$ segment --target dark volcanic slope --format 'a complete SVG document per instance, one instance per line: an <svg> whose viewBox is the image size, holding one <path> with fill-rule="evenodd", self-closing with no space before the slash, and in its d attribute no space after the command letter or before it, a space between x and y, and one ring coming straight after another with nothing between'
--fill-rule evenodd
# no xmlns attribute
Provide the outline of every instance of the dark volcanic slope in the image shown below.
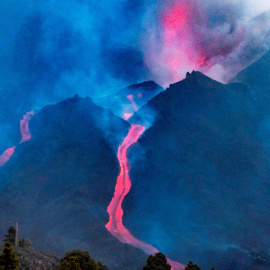
<svg viewBox="0 0 270 270"><path fill-rule="evenodd" d="M185 263L191 258L205 269L209 269L213 264L218 270L239 269L269 269L270 263L267 253L270 248L269 228L270 224L270 101L260 99L260 94L241 84L222 85L198 72L192 72L185 80L172 85L149 102L146 106L139 110L137 115L143 115L150 109L156 111L156 121L139 140L140 147L134 147L130 154L131 159L137 155L136 162L133 162L131 172L132 188L126 199L124 223L136 236L157 247L172 259Z"/></svg>
<svg viewBox="0 0 270 270"><path fill-rule="evenodd" d="M112 269L136 269L145 262L146 255L140 251L129 246L122 244L109 233L104 227L108 220L106 209L109 204L114 192L115 182L119 171L117 158L110 144L117 145L128 132L129 124L111 113L95 105L90 98L80 98L76 96L58 104L44 107L31 121L30 126L32 140L18 146L16 153L6 165L0 169L0 182L8 184L0 193L0 212L1 220L0 235L4 233L9 226L19 222L21 236L29 237L37 248L50 250L62 255L65 251L77 248L88 250L93 258L101 260Z"/></svg>

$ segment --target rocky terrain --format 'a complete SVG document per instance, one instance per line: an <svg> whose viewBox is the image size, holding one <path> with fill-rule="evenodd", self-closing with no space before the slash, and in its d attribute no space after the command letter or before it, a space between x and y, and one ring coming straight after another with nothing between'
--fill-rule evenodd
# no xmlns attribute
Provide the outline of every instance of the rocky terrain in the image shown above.
<svg viewBox="0 0 270 270"><path fill-rule="evenodd" d="M18 247L13 247L13 248L16 253L19 260L19 270L58 270L60 266L60 258L57 257L50 252L48 251L41 251L35 250L32 246L22 247L16 246ZM0 246L1 251L2 250L3 246Z"/></svg>

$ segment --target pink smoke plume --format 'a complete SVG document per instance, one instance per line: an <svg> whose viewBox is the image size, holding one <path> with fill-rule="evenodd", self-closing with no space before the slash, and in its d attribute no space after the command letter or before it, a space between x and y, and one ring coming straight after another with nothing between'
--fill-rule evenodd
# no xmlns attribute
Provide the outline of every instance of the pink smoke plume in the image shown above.
<svg viewBox="0 0 270 270"><path fill-rule="evenodd" d="M146 34L150 37L145 42L146 49L144 58L146 64L150 69L155 80L161 85L166 86L170 83L184 79L187 71L197 70L219 81L226 82L242 69L260 57L269 47L266 38L268 32L270 28L270 12L266 12L260 15L248 20L242 15L241 8L242 6L234 1L226 1L226 3L216 5L212 3L212 7L207 1L196 0L192 1L186 0L171 1L156 13L160 24L157 26L148 22L149 30Z"/></svg>

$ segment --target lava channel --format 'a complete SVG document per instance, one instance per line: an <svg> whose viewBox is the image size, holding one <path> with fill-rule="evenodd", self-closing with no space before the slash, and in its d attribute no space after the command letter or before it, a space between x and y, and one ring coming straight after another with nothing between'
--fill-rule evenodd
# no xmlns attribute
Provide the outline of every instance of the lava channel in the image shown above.
<svg viewBox="0 0 270 270"><path fill-rule="evenodd" d="M126 243L135 247L143 250L147 254L154 254L159 252L159 250L151 245L144 242L135 238L127 228L123 224L122 219L123 215L122 204L124 198L130 190L131 186L131 182L129 176L129 169L127 157L127 150L132 144L136 143L139 138L145 130L145 127L141 125L132 125L130 130L123 142L119 147L117 156L119 161L120 167L120 173L117 179L114 196L110 204L107 209L110 217L109 221L106 225L107 230L121 242ZM173 270L180 270L184 269L184 265L177 262L171 261L169 258L167 261L171 266Z"/></svg>
<svg viewBox="0 0 270 270"><path fill-rule="evenodd" d="M4 151L0 156L0 166L2 166L7 162L8 162L12 155L14 154L15 150L16 147L14 146L12 147L11 147Z"/></svg>
<svg viewBox="0 0 270 270"><path fill-rule="evenodd" d="M23 118L20 122L21 139L20 143L22 143L31 139L31 134L29 130L29 122L32 117L34 114L34 110L29 111L31 112L27 112L24 116L23 114Z"/></svg>
<svg viewBox="0 0 270 270"><path fill-rule="evenodd" d="M31 118L34 114L34 110L31 110L33 111L27 112L24 116L23 114L23 118L20 122L20 125L21 139L20 143L22 143L31 139L31 134L29 130L29 122ZM9 160L14 153L15 152L16 146L13 146L4 151L0 156L0 167L2 166L9 161Z"/></svg>

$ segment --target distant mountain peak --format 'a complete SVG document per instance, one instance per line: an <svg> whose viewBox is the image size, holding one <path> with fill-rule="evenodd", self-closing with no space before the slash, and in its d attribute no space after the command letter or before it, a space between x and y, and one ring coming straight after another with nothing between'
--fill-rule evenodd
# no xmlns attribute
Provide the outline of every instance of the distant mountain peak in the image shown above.
<svg viewBox="0 0 270 270"><path fill-rule="evenodd" d="M205 77L209 78L207 76L202 73L198 71L193 70L191 73L189 72L186 73L186 79L189 78L202 77L200 78Z"/></svg>
<svg viewBox="0 0 270 270"><path fill-rule="evenodd" d="M136 84L130 85L126 87L122 88L114 94L106 96L97 100L98 104L103 107L111 110L117 115L123 118L127 119L122 111L124 110L126 114L132 114L145 104L155 96L164 90L162 87L153 81L147 81Z"/></svg>
<svg viewBox="0 0 270 270"><path fill-rule="evenodd" d="M190 82L196 83L200 85L206 85L212 87L210 86L216 87L217 85L221 85L223 84L219 82L214 80L200 72L198 71L194 71L194 69L191 73L187 72L186 76L186 80Z"/></svg>
<svg viewBox="0 0 270 270"><path fill-rule="evenodd" d="M215 88L219 88L223 86L223 84L210 78L202 73L198 71L194 71L194 69L191 73L187 72L186 74L186 78L183 80L170 85L169 89L170 88L171 88L188 87L186 88L193 87L208 88L212 89Z"/></svg>
<svg viewBox="0 0 270 270"><path fill-rule="evenodd" d="M151 80L152 81L147 81L140 83L131 85L126 88L131 89L135 89L142 88L143 86L144 90L148 90L152 91L158 88L163 88L155 82Z"/></svg>

